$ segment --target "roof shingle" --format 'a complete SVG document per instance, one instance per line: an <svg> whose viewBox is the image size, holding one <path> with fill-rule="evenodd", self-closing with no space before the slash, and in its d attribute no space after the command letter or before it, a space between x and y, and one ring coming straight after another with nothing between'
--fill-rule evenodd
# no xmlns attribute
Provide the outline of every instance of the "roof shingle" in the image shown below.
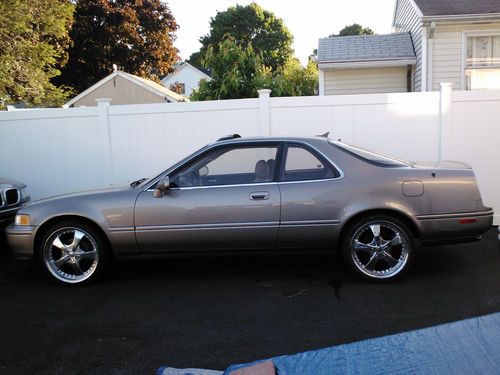
<svg viewBox="0 0 500 375"><path fill-rule="evenodd" d="M384 59L408 59L415 58L415 54L412 41L409 33L395 33L383 35L364 35L337 37L322 38L319 40L318 55L318 62L358 61Z"/></svg>
<svg viewBox="0 0 500 375"><path fill-rule="evenodd" d="M477 14L500 13L500 0L414 0L416 4L425 16L456 15Z"/></svg>

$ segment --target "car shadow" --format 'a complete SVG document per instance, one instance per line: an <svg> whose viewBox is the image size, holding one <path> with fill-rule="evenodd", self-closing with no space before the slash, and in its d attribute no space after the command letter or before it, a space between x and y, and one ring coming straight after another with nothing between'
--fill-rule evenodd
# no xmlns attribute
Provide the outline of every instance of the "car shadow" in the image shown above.
<svg viewBox="0 0 500 375"><path fill-rule="evenodd" d="M306 254L252 255L242 255L238 254L185 256L179 257L174 256L154 259L120 260L116 261L108 277L117 280L121 280L133 278L140 279L156 279L173 280L195 278L218 278L222 275L231 278L253 278L257 279L270 278L288 278L295 277L307 279L329 278L334 274L343 275L349 272L346 266L333 255L310 254Z"/></svg>

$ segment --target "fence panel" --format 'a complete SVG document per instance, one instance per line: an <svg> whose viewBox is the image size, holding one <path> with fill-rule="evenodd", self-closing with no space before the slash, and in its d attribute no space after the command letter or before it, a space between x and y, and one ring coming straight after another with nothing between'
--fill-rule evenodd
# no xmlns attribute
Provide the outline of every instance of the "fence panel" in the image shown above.
<svg viewBox="0 0 500 375"><path fill-rule="evenodd" d="M27 183L34 198L103 186L112 184L112 178L109 172L109 159L108 146L103 136L99 122L96 108L83 108L69 111L62 109L18 111L0 114L0 176L13 178Z"/></svg>
<svg viewBox="0 0 500 375"><path fill-rule="evenodd" d="M30 110L22 110L0 113L0 176L18 179L27 182L34 199L56 194L105 186L124 184L138 178L152 176L206 144L224 135L238 133L244 136L275 135L310 136L330 132L330 136L363 147L413 161L425 161L443 159L463 161L473 165L485 203L494 207L498 213L495 222L500 223L500 169L495 165L500 155L500 91L451 92L446 84L441 92L282 98L270 98L267 91L261 91L261 98L223 101L115 106L100 100L98 107Z"/></svg>

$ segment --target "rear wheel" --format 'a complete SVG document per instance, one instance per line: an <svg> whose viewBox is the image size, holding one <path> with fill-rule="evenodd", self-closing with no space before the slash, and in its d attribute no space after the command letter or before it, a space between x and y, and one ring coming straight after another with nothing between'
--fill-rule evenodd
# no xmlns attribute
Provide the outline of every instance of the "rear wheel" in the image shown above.
<svg viewBox="0 0 500 375"><path fill-rule="evenodd" d="M41 242L40 255L40 259L42 267L45 273L49 278L58 283L70 285L75 285L86 284L95 281L102 273L108 262L108 252L100 234L92 227L83 223L72 221L66 221L57 224L50 228L44 235Z"/></svg>
<svg viewBox="0 0 500 375"><path fill-rule="evenodd" d="M342 246L344 258L353 270L360 276L370 281L377 282L385 282L394 280L401 276L407 269L413 257L413 247L411 237L411 233L403 223L393 217L382 215L378 215L364 218L356 222L348 231L344 238Z"/></svg>

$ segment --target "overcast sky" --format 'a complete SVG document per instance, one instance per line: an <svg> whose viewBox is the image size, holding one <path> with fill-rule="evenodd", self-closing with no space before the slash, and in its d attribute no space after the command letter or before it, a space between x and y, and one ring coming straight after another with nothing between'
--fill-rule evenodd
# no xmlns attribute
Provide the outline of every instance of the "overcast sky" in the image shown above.
<svg viewBox="0 0 500 375"><path fill-rule="evenodd" d="M253 0L265 9L273 12L277 17L282 18L294 37L294 44L295 54L304 64L312 51L317 47L318 39L337 32L345 26L353 23L357 23L371 28L378 34L390 33L395 0L257 0ZM208 33L210 17L215 16L217 11L224 11L230 6L237 4L244 5L251 3L251 0L166 0L180 27L177 33L176 47L180 50L180 55L183 60L200 49L199 37Z"/></svg>

